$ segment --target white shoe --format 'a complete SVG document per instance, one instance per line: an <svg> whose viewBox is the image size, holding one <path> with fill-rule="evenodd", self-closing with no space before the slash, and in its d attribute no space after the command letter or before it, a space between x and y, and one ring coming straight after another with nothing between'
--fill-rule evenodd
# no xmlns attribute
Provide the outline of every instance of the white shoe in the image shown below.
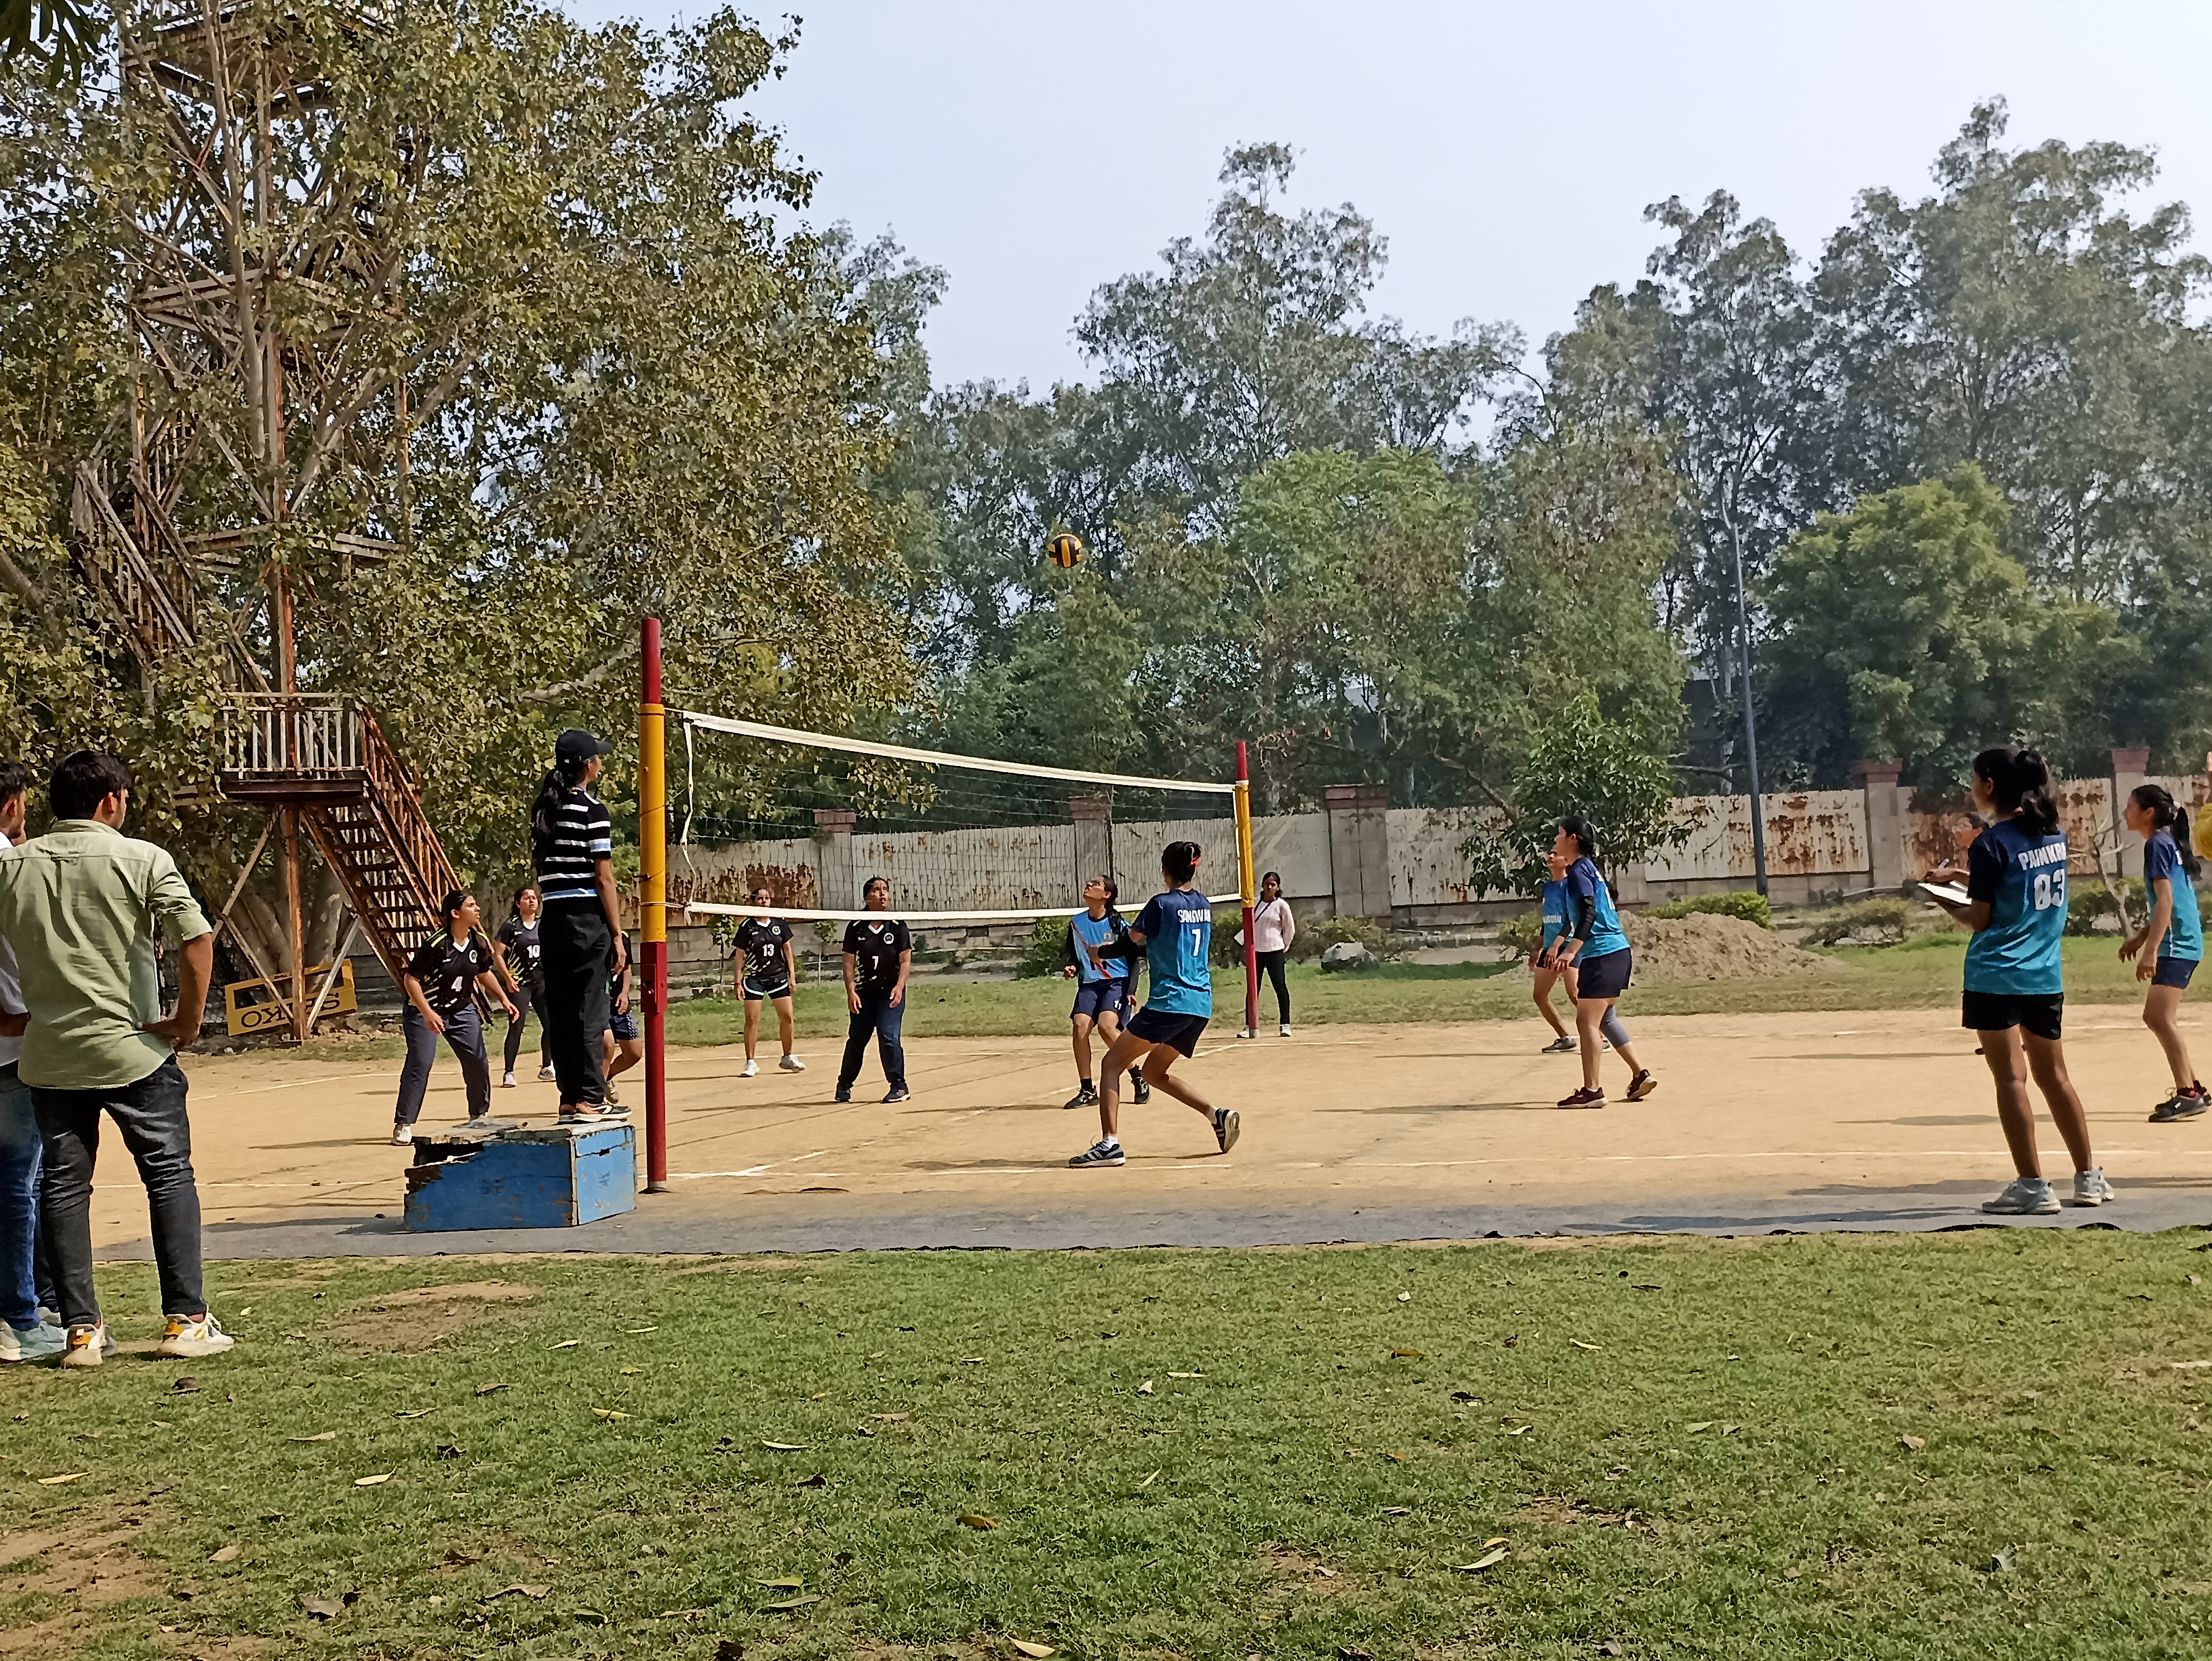
<svg viewBox="0 0 2212 1661"><path fill-rule="evenodd" d="M414 1130L412 1125L395 1123L390 1139L390 1146L404 1147L411 1145L414 1139Z"/></svg>
<svg viewBox="0 0 2212 1661"><path fill-rule="evenodd" d="M67 1329L43 1322L29 1329L18 1329L0 1321L0 1364L50 1360L62 1354L67 1343Z"/></svg>
<svg viewBox="0 0 2212 1661"><path fill-rule="evenodd" d="M759 1069L756 1058L748 1057L740 1072L741 1078L751 1078L757 1075Z"/></svg>
<svg viewBox="0 0 2212 1661"><path fill-rule="evenodd" d="M164 1335L157 1346L156 1354L163 1357L176 1359L193 1359L221 1354L232 1348L236 1340L222 1330L210 1311L196 1317L172 1316L167 1319Z"/></svg>
<svg viewBox="0 0 2212 1661"><path fill-rule="evenodd" d="M539 1081L555 1081L556 1078L556 1070L549 1064L541 1067L537 1076Z"/></svg>
<svg viewBox="0 0 2212 1661"><path fill-rule="evenodd" d="M66 1346L59 1365L70 1368L97 1367L115 1347L104 1322L98 1324L71 1326L67 1329Z"/></svg>
<svg viewBox="0 0 2212 1661"><path fill-rule="evenodd" d="M2055 1214L2061 1209L2047 1180L2040 1177L2021 1177L2014 1180L1996 1199L1984 1203L1980 1208L1986 1214Z"/></svg>
<svg viewBox="0 0 2212 1661"><path fill-rule="evenodd" d="M1292 1026L1288 1023L1281 1023L1279 1027L1279 1035L1285 1037L1292 1036Z"/></svg>
<svg viewBox="0 0 2212 1661"><path fill-rule="evenodd" d="M501 1087L510 1088L517 1087L517 1080L514 1073L510 1070L503 1074Z"/></svg>
<svg viewBox="0 0 2212 1661"><path fill-rule="evenodd" d="M2106 1180L2100 1166L2075 1173L2070 1203L2078 1207L2098 1206L2117 1198L2117 1194Z"/></svg>
<svg viewBox="0 0 2212 1661"><path fill-rule="evenodd" d="M779 1070L796 1073L805 1070L805 1062L794 1055L784 1055L778 1063Z"/></svg>

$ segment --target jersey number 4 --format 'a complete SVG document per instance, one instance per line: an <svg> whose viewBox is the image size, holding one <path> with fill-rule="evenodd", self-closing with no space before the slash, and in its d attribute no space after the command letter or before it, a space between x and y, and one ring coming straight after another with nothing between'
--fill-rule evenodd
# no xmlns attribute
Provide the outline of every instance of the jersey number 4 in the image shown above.
<svg viewBox="0 0 2212 1661"><path fill-rule="evenodd" d="M2033 879L2033 908L2039 911L2066 904L2065 874L2063 871L2039 873Z"/></svg>

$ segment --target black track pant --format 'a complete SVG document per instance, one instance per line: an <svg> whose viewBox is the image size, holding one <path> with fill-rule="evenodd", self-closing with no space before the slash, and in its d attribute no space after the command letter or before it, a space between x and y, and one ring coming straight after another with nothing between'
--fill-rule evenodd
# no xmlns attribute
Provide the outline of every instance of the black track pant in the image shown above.
<svg viewBox="0 0 2212 1661"><path fill-rule="evenodd" d="M1279 1008L1279 1025L1288 1025L1291 1022L1291 1002L1285 968L1286 950L1256 952L1257 964L1273 984Z"/></svg>
<svg viewBox="0 0 2212 1661"><path fill-rule="evenodd" d="M603 1073L602 1041L611 1014L610 985L614 956L613 934L597 898L588 902L567 902L546 905L540 922L544 991L540 1013L562 1104L603 1104L607 1088Z"/></svg>
<svg viewBox="0 0 2212 1661"><path fill-rule="evenodd" d="M504 1072L513 1074L520 1051L525 1022L534 1003L540 1012L540 1067L551 1065L550 1035L544 1017L545 996L544 982L541 972L518 980L511 995L518 1013L508 1025L504 1044Z"/></svg>

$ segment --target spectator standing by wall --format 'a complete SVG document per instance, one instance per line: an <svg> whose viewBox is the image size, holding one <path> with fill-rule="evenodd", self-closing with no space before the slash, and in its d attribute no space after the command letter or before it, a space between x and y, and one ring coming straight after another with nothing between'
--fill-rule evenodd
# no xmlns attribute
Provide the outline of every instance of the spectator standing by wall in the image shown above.
<svg viewBox="0 0 2212 1661"><path fill-rule="evenodd" d="M67 1333L64 1366L98 1366L112 1345L94 1293L90 1201L102 1114L112 1119L147 1189L166 1327L157 1353L170 1358L208 1357L234 1346L208 1309L203 1291L201 1216L191 1156L187 1081L174 1051L198 1038L211 977L214 934L168 852L122 834L133 781L121 760L84 750L62 758L50 779L51 830L0 861L0 934L15 950L27 1019L18 1074L32 1091L43 1142L42 1216ZM163 1018L154 940L159 929L180 942L178 1007Z"/></svg>
<svg viewBox="0 0 2212 1661"><path fill-rule="evenodd" d="M66 1335L61 1328L47 1323L40 1310L40 1294L52 1289L40 1285L39 1189L42 1169L41 1142L31 1091L17 1076L27 1016L13 951L0 940L0 1364L45 1359L61 1354ZM23 837L30 775L21 762L0 759L0 858L4 858Z"/></svg>

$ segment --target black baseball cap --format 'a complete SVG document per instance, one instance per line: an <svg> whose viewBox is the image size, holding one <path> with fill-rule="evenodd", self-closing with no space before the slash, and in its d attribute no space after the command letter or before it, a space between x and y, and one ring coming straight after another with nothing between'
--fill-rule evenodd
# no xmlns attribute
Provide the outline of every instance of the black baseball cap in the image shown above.
<svg viewBox="0 0 2212 1661"><path fill-rule="evenodd" d="M613 745L581 727L563 730L556 741L556 757L558 762L578 762L591 757L610 753Z"/></svg>

